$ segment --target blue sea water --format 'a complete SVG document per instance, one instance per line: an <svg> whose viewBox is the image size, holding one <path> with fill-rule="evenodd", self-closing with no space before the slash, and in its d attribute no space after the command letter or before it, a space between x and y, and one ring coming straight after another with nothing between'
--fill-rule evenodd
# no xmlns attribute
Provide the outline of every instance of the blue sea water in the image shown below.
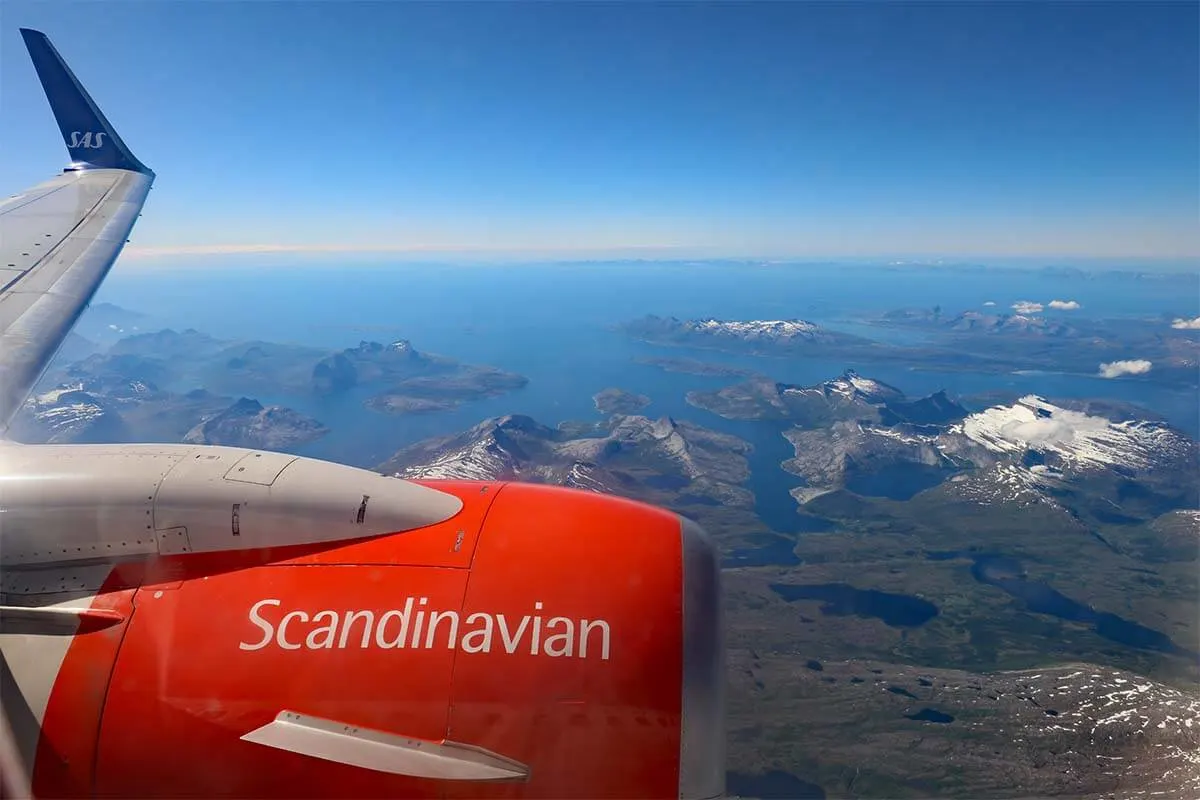
<svg viewBox="0 0 1200 800"><path fill-rule="evenodd" d="M916 371L903 364L858 364L807 358L766 358L653 346L615 332L613 325L647 314L736 319L804 318L841 330L906 344L914 334L866 326L862 321L894 308L941 306L946 313L982 308L989 300L1002 309L1017 301L1076 300L1080 311L1051 313L1100 317L1200 317L1200 274L1159 282L1102 275L1089 279L1025 270L892 269L822 265L764 266L643 262L576 265L441 266L408 264L324 266L263 262L256 268L115 270L96 298L151 315L149 322L181 329L192 327L222 338L261 339L341 349L369 340L410 339L417 349L518 372L530 378L527 388L499 397L465 403L456 410L426 415L389 416L364 409L365 392L329 398L257 395L261 402L289 405L331 426L333 434L297 449L301 453L370 467L400 448L427 437L459 432L490 416L521 412L551 426L565 420L598 418L590 397L610 385L648 395L653 403L642 413L686 419L747 438L757 448L752 465L761 514L777 521L780 529L795 529L795 505L786 492L797 480L778 469L778 463L791 455L790 446L773 426L729 421L687 405L683 397L689 390L718 388L737 379L670 373L635 361L652 356L692 357L766 373L779 380L807 385L835 376L850 366L916 396L943 389L960 396L999 390L1064 397L1100 397L1141 403L1195 435L1199 426L1197 392L1159 387L1142 381L1055 374L986 374Z"/></svg>

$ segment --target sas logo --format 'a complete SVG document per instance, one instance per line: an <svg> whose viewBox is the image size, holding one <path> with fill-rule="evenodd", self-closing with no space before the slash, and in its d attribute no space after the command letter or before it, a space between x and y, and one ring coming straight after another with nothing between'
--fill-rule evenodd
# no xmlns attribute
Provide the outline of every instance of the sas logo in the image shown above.
<svg viewBox="0 0 1200 800"><path fill-rule="evenodd" d="M105 132L85 132L73 131L71 135L69 146L71 148L77 148L98 149L104 147L104 142Z"/></svg>

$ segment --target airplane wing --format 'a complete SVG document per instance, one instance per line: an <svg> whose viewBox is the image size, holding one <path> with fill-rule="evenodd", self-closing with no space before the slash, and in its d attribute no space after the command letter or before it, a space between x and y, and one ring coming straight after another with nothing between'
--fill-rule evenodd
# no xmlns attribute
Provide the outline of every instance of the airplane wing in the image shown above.
<svg viewBox="0 0 1200 800"><path fill-rule="evenodd" d="M0 202L0 436L47 366L117 258L139 214L155 175L135 158L45 35L31 29L20 29L72 159L61 175ZM0 798L28 797L29 783L16 750L8 715L0 708ZM7 666L0 658L0 675L7 675Z"/></svg>
<svg viewBox="0 0 1200 800"><path fill-rule="evenodd" d="M59 176L0 202L0 437L82 313L119 254L139 214L155 175L135 158L46 36L31 29L20 30L73 161Z"/></svg>

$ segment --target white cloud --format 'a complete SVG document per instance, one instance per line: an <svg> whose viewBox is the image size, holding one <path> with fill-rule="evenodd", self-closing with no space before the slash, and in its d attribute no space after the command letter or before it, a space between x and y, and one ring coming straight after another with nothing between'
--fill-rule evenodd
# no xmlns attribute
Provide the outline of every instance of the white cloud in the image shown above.
<svg viewBox="0 0 1200 800"><path fill-rule="evenodd" d="M997 304L993 301L987 301L983 303L983 306L987 307L991 307L996 305Z"/></svg>
<svg viewBox="0 0 1200 800"><path fill-rule="evenodd" d="M1013 310L1021 314L1028 314L1041 312L1044 308L1043 304L1029 301L1018 301L1012 305Z"/></svg>
<svg viewBox="0 0 1200 800"><path fill-rule="evenodd" d="M1070 442L1075 439L1078 433L1093 433L1105 430L1110 426L1105 418L1091 416L1078 412L1063 411L1050 418L1037 417L1029 420L1017 420L1003 426L1000 434L1009 441L1023 442L1035 447L1047 447Z"/></svg>
<svg viewBox="0 0 1200 800"><path fill-rule="evenodd" d="M1152 362L1144 359L1123 360L1100 364L1099 374L1106 378L1115 378L1124 375L1134 375L1147 373L1151 370Z"/></svg>
<svg viewBox="0 0 1200 800"><path fill-rule="evenodd" d="M1179 318L1174 320L1171 326L1173 329L1184 330L1200 330L1200 316L1191 319Z"/></svg>
<svg viewBox="0 0 1200 800"><path fill-rule="evenodd" d="M1081 308L1081 304L1074 300L1065 301L1056 299L1051 301L1048 305L1048 308L1060 310L1077 310Z"/></svg>

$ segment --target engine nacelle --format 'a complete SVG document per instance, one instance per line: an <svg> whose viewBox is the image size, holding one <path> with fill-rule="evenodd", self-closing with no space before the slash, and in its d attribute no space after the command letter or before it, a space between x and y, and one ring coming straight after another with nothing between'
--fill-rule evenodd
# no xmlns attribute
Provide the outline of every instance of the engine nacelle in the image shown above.
<svg viewBox="0 0 1200 800"><path fill-rule="evenodd" d="M319 527L306 522L299 546L232 550L197 548L109 562L101 590L57 607L83 606L92 622L72 635L0 632L0 644L20 689L35 668L52 677L32 758L34 796L477 797L715 797L724 789L724 670L717 556L697 525L652 506L589 492L527 484L429 481L412 483L342 468L426 498L445 518L405 530L341 543L320 542ZM227 514L227 470L212 482L212 506ZM267 540L289 541L277 518ZM193 508L206 508L203 489L190 495ZM38 697L21 697L35 718Z"/></svg>
<svg viewBox="0 0 1200 800"><path fill-rule="evenodd" d="M208 553L340 541L421 527L450 518L461 509L461 502L451 495L348 466L285 454L229 447L188 445L108 445L26 446L0 443L0 558L0 566L19 570L187 553Z"/></svg>

